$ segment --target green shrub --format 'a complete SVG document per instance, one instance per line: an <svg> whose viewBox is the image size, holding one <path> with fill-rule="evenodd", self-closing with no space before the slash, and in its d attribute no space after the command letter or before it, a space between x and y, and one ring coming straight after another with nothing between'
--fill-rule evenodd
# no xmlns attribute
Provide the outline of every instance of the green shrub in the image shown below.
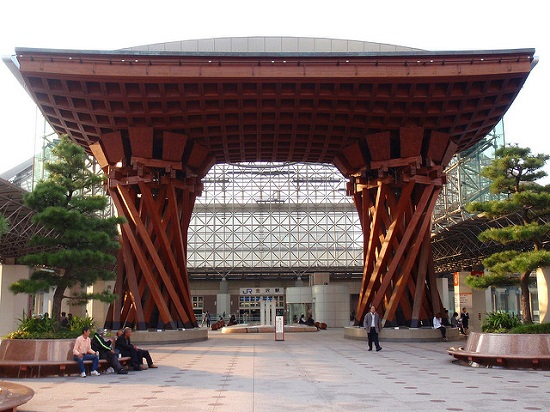
<svg viewBox="0 0 550 412"><path fill-rule="evenodd" d="M84 317L73 316L73 317L70 322L69 327L70 330L78 332L80 334L82 333L82 329L86 326L93 330L97 329L97 325L93 318L88 316Z"/></svg>
<svg viewBox="0 0 550 412"><path fill-rule="evenodd" d="M5 336L9 339L73 339L80 335L84 326L89 326L92 330L96 328L96 324L92 317L82 317L74 316L71 321L68 328L61 327L58 322L51 318L47 318L33 317L23 314L22 318L18 319L19 323L17 330Z"/></svg>
<svg viewBox="0 0 550 412"><path fill-rule="evenodd" d="M550 334L550 323L545 323L541 324L528 324L517 326L510 330L510 333L523 334Z"/></svg>
<svg viewBox="0 0 550 412"><path fill-rule="evenodd" d="M489 333L509 333L512 328L516 327L521 325L521 318L516 314L499 311L487 313L485 319L482 324L482 331Z"/></svg>

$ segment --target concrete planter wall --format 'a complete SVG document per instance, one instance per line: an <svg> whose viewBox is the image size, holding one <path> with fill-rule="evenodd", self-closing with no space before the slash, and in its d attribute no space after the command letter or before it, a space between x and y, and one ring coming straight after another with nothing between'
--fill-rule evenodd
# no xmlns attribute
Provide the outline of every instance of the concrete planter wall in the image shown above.
<svg viewBox="0 0 550 412"><path fill-rule="evenodd" d="M73 358L72 350L74 346L75 339L3 339L0 343L0 376L19 377L35 377L70 374L78 371L77 364ZM167 331L151 332L139 331L132 334L132 342L146 345L151 344L176 343L208 340L208 330L205 328L180 331ZM105 360L100 360L100 366L109 366Z"/></svg>
<svg viewBox="0 0 550 412"><path fill-rule="evenodd" d="M447 353L463 362L474 363L485 366L500 366L510 368L523 368L550 369L550 334L509 334L483 333L471 332L469 335L464 347L450 348Z"/></svg>
<svg viewBox="0 0 550 412"><path fill-rule="evenodd" d="M0 343L0 362L15 361L42 361L46 362L51 361L64 361L73 359L72 352L75 340L73 339L3 339Z"/></svg>
<svg viewBox="0 0 550 412"><path fill-rule="evenodd" d="M431 328L410 328L402 327L400 328L383 328L380 332L379 336L381 341L390 342L436 342L443 341L439 330ZM358 326L344 328L344 337L348 339L361 340L367 341L368 339L366 329ZM460 340L459 332L457 328L447 328L447 336L450 341Z"/></svg>

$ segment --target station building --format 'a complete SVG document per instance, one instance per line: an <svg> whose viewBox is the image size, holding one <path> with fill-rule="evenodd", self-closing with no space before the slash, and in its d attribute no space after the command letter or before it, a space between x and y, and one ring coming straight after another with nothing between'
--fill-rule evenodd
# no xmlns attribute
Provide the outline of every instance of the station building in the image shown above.
<svg viewBox="0 0 550 412"><path fill-rule="evenodd" d="M340 168L318 156L315 162L307 154L323 151L292 137L284 142L306 161L298 161L289 154L286 161L266 154L262 145L276 149L265 141L277 136L320 135L319 127L326 133L369 133L377 131L372 125L359 131L342 106L346 93L357 94L358 90L341 81L335 86L328 80L318 83L262 82L262 90L247 83L233 87L219 79L215 82L199 83L200 107L179 109L203 111L198 120L206 124L185 131L202 136L196 140L208 143L209 133L229 134L230 127L243 127L232 132L253 137L241 142L243 152L250 148L259 156L232 160L230 152L226 161L215 160L201 179L201 195L196 197L188 227L187 262L191 308L199 323L207 310L215 317L235 314L240 322L259 322L261 302L272 302L277 313L285 315L287 323L307 313L333 327L346 326L354 322L364 279L365 238L357 208L347 186L349 179ZM456 274L480 270L480 262L490 251L478 242L462 206L470 201L489 199L488 185L477 172L494 158L494 149L504 144L504 127L500 116L512 102L521 84L515 84L498 114L481 111L494 122L479 128L462 150L449 160L446 169L447 180L434 208L431 229L435 283L443 306L452 309L463 304L483 306L484 310L505 308L511 311L520 309L514 290L480 292L482 297L467 300L475 292L462 290L455 298ZM241 57L255 58L257 63L245 65L259 71L265 65L285 65L303 58L335 59L338 65L352 64L356 58L392 58L413 65L412 56L438 59L450 62L462 52L435 53L393 45L345 40L304 38L255 37L192 40L148 45L112 53L118 58L132 56L136 62L126 70L136 70L138 57L152 61L146 68L154 68L158 56L205 58L204 67L231 65ZM53 124L52 132L38 134L41 150L28 162L2 174L5 197L1 206L15 216L31 216L17 199L43 175L43 162L47 160L58 133L67 132L80 143L97 132L84 122L80 125L69 123L55 101L39 105L47 123ZM142 105L138 97L146 91L163 98L186 91L156 88L127 82L123 92L115 83L106 82L106 90L93 90L95 83L89 80L89 101L79 102L101 124L100 115L90 112L101 104L93 95L127 93L100 110L113 112L105 120L129 127L126 122L149 122L148 126L159 127L170 108L154 99ZM19 296L13 301L6 297L6 286L14 277L26 275L20 267L15 275L4 270L25 250L25 241L32 232L28 223L25 231L17 232L16 228L2 240L2 299L14 314L30 308L37 314L50 310L48 293L31 298ZM412 96L412 90L379 82L377 99L385 102L383 106L369 109L390 111L412 110L402 102ZM215 101L223 91L239 94L239 99L226 99L223 104L236 104L240 116L258 119L257 124L236 121L240 125L210 123L207 117L236 115ZM58 100L71 97L70 82L63 84L51 79L48 85ZM103 304L91 301L84 310L98 320L108 317L109 308ZM421 118L445 118L444 109L427 102ZM295 108L295 117L307 115L307 122L281 121ZM532 51L515 51L530 60L528 66L534 65ZM89 165L100 173L103 166L91 156ZM42 51L22 50L21 56L39 55ZM452 112L455 101L447 96L445 106ZM98 290L116 287L113 283L93 286ZM425 93L450 93L433 86ZM533 288L533 306L537 315L537 290ZM19 78L15 66L16 56L7 62ZM146 120L132 119L132 109ZM473 223L478 230L492 222ZM494 105L504 93L500 91L493 96ZM304 72L315 62L299 65ZM100 125L101 133L112 131L105 125ZM315 121L326 116L327 122L315 125ZM267 97L254 100L264 90ZM34 99L41 92L39 86L33 93ZM69 105L76 110L77 97ZM347 107L348 113L357 111L355 107ZM449 261L449 249L455 248Z"/></svg>

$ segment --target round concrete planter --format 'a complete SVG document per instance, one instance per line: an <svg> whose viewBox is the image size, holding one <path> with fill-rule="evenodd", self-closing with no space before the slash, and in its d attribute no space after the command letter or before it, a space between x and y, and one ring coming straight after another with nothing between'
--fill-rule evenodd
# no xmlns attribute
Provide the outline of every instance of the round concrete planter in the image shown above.
<svg viewBox="0 0 550 412"><path fill-rule="evenodd" d="M176 330L146 331L134 331L131 337L132 343L143 345L144 344L160 344L181 343L208 340L208 328L196 328L198 329Z"/></svg>
<svg viewBox="0 0 550 412"><path fill-rule="evenodd" d="M470 332L464 347L448 348L448 354L465 363L486 366L499 366L513 369L516 368L530 368L550 370L550 334L506 334Z"/></svg>
<svg viewBox="0 0 550 412"><path fill-rule="evenodd" d="M0 381L0 411L16 411L17 407L29 401L34 395L34 391L30 388L23 385L18 384L10 382Z"/></svg>
<svg viewBox="0 0 550 412"><path fill-rule="evenodd" d="M379 336L381 341L390 342L437 342L442 341L441 333L439 330L431 328L414 328L401 327L397 328L383 328L380 332ZM353 326L353 327L344 327L344 338L351 339L368 341L367 332L364 327ZM457 328L447 328L447 338L451 341L456 341L461 339Z"/></svg>
<svg viewBox="0 0 550 412"><path fill-rule="evenodd" d="M258 325L254 325L240 324L238 325L223 327L220 332L224 334L235 333L275 333L275 326ZM284 333L294 333L313 332L317 332L317 328L313 326L301 325L284 325Z"/></svg>

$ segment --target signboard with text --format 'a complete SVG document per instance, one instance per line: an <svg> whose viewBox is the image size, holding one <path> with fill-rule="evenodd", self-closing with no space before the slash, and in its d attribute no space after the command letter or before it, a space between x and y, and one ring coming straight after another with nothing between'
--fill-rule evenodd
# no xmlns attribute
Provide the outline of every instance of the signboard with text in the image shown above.
<svg viewBox="0 0 550 412"><path fill-rule="evenodd" d="M467 308L471 308L473 307L472 302L472 294L471 292L469 293L461 293L459 294L460 302L460 306L461 308L465 307Z"/></svg>
<svg viewBox="0 0 550 412"><path fill-rule="evenodd" d="M284 288L280 287L266 287L258 288L255 287L251 288L240 288L240 294L241 296L262 295L260 296L269 295L284 295Z"/></svg>
<svg viewBox="0 0 550 412"><path fill-rule="evenodd" d="M275 316L275 341L284 341L284 316L280 316L279 315Z"/></svg>

